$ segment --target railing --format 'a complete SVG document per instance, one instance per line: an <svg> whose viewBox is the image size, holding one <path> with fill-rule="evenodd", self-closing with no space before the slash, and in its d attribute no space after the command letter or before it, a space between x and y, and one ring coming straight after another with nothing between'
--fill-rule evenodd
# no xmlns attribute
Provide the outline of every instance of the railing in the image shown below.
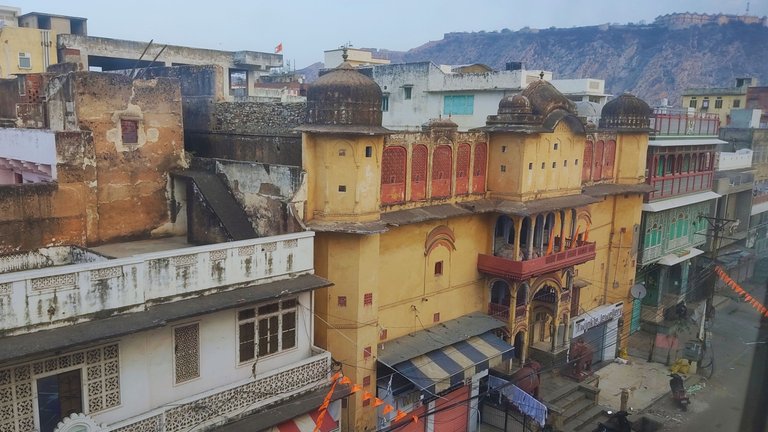
<svg viewBox="0 0 768 432"><path fill-rule="evenodd" d="M488 303L488 315L502 320L506 322L509 320L510 308L511 307L500 304L494 303Z"/></svg>
<svg viewBox="0 0 768 432"><path fill-rule="evenodd" d="M591 261L595 256L595 243L582 242L574 248L568 249L548 255L523 261L515 261L507 258L490 255L478 254L478 270L483 273L501 277L523 280L535 276Z"/></svg>
<svg viewBox="0 0 768 432"><path fill-rule="evenodd" d="M663 108L657 108L651 116L650 121L650 127L655 131L657 135L694 135L717 136L720 125L720 120L718 114L702 113L698 113L686 110Z"/></svg>
<svg viewBox="0 0 768 432"><path fill-rule="evenodd" d="M738 169L748 169L752 166L753 151L747 149L743 149L736 152L719 152L716 154L715 165L715 169L719 171Z"/></svg>
<svg viewBox="0 0 768 432"><path fill-rule="evenodd" d="M313 232L302 232L293 234L179 249L105 261L17 272L0 275L0 302L7 313L0 314L0 330L11 330L30 326L63 324L79 317L111 310L136 308L148 301L177 298L195 293L247 284L255 285L313 272Z"/></svg>
<svg viewBox="0 0 768 432"><path fill-rule="evenodd" d="M674 174L661 177L651 177L648 183L656 189L649 194L649 200L668 197L702 191L711 190L713 181L714 171L701 172Z"/></svg>
<svg viewBox="0 0 768 432"><path fill-rule="evenodd" d="M212 391L171 404L138 417L110 426L114 432L132 432L142 430L162 430L168 432L181 432L205 426L211 427L225 423L228 416L242 416L278 401L312 390L307 388L313 384L319 387L329 382L329 372L331 368L331 358L329 352L319 350L319 353L303 361L251 378L247 382ZM201 409L201 407L216 407L216 409Z"/></svg>
<svg viewBox="0 0 768 432"><path fill-rule="evenodd" d="M524 305L520 306L515 307L515 323L520 322L525 320L526 318L527 307Z"/></svg>

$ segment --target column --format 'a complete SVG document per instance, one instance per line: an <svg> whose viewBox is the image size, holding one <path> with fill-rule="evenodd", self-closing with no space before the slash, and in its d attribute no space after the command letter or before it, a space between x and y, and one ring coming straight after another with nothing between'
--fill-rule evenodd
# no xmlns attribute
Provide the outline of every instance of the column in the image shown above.
<svg viewBox="0 0 768 432"><path fill-rule="evenodd" d="M516 318L516 301L518 293L519 286L520 286L518 282L513 282L510 284L510 292L511 290L510 298L510 308L508 325L509 329L513 330ZM511 336L514 338L514 335Z"/></svg>
<svg viewBox="0 0 768 432"><path fill-rule="evenodd" d="M513 219L515 234L515 243L513 246L513 261L521 261L520 252L520 247L522 223L522 217Z"/></svg>
<svg viewBox="0 0 768 432"><path fill-rule="evenodd" d="M564 250L565 248L565 226L566 222L565 211L560 211L559 215L560 219L561 226L560 227L560 251Z"/></svg>
<svg viewBox="0 0 768 432"><path fill-rule="evenodd" d="M559 312L556 304L556 310L553 317L551 325L551 352L555 352L558 337L557 335L557 331L559 324Z"/></svg>
<svg viewBox="0 0 768 432"><path fill-rule="evenodd" d="M526 239L527 245L527 255L528 259L532 259L533 244L535 237L536 222L535 218L529 216L529 228Z"/></svg>

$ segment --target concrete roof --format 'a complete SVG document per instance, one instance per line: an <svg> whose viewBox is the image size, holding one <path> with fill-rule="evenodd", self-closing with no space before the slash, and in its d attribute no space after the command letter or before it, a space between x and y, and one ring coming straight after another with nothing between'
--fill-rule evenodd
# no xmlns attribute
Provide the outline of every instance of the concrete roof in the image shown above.
<svg viewBox="0 0 768 432"><path fill-rule="evenodd" d="M8 363L35 356L43 356L63 350L72 350L97 342L165 326L170 322L211 313L231 308L244 306L265 300L278 298L292 294L329 286L333 283L314 275L306 274L294 278L261 284L255 283L242 284L228 291L223 291L188 299L159 304L147 304L145 310L114 315L109 317L47 330L35 331L25 334L0 338L3 348L0 352L0 364Z"/></svg>
<svg viewBox="0 0 768 432"><path fill-rule="evenodd" d="M656 138L649 140L649 146L660 147L682 146L705 145L709 145L728 144L728 142L714 137L700 137L692 136L688 138L667 139L661 138L663 139Z"/></svg>
<svg viewBox="0 0 768 432"><path fill-rule="evenodd" d="M654 191L654 187L645 183L640 183L636 184L601 184L586 186L584 192L587 195L595 197L601 197L613 195L618 195L632 193L646 193Z"/></svg>
<svg viewBox="0 0 768 432"><path fill-rule="evenodd" d="M522 202L516 201L485 199L471 202L461 203L463 207L470 209L477 213L496 212L510 214L520 216L528 216L539 213L570 208L575 208L598 202L600 199L584 194L580 193L566 196L533 200Z"/></svg>
<svg viewBox="0 0 768 432"><path fill-rule="evenodd" d="M650 212L657 212L693 204L709 200L720 198L721 195L711 191L707 191L705 192L673 198L643 204L643 211Z"/></svg>
<svg viewBox="0 0 768 432"><path fill-rule="evenodd" d="M505 324L499 320L479 312L474 312L455 319L443 322L424 330L417 331L393 340L385 342L378 351L378 361L390 366L400 363L441 348L466 340L470 338L504 326Z"/></svg>

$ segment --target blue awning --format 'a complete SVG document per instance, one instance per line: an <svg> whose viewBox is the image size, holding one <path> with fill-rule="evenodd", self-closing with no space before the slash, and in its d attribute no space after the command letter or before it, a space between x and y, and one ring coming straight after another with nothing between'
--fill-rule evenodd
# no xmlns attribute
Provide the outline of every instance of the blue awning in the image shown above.
<svg viewBox="0 0 768 432"><path fill-rule="evenodd" d="M511 358L513 353L513 347L498 337L492 332L486 332L413 358L390 366L420 389L432 393L438 393L461 383L478 373L497 365Z"/></svg>

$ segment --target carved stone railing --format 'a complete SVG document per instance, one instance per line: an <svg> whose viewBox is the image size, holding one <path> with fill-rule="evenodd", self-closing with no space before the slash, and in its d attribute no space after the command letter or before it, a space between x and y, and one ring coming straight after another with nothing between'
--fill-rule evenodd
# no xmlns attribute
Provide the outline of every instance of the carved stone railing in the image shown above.
<svg viewBox="0 0 768 432"><path fill-rule="evenodd" d="M129 311L142 309L146 301L160 302L217 289L225 289L248 284L255 285L313 272L313 232L291 234L211 245L183 248L99 262L69 265L4 274L0 275L0 302L3 312L0 316L0 333L13 334L42 327L51 327L81 319L87 319L87 315L113 310Z"/></svg>

